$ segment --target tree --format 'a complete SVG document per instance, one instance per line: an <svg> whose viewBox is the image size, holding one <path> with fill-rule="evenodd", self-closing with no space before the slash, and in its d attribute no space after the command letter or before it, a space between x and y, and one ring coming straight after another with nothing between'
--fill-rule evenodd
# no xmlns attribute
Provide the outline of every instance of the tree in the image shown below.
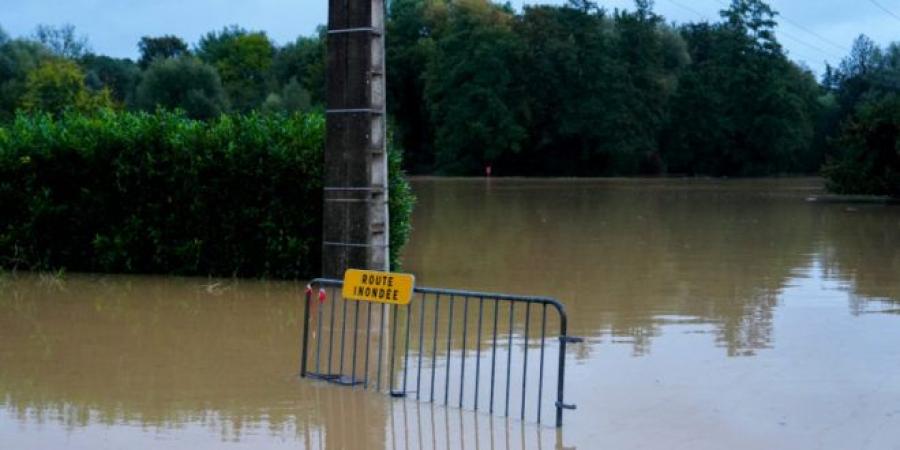
<svg viewBox="0 0 900 450"><path fill-rule="evenodd" d="M77 59L83 56L90 51L90 49L86 36L76 36L74 25L68 24L57 27L42 24L38 25L33 38L48 48L56 55L60 57L72 59Z"/></svg>
<svg viewBox="0 0 900 450"><path fill-rule="evenodd" d="M776 38L774 30L777 25L775 18L778 14L764 0L732 0L729 7L719 13L725 20L725 26L733 32L735 37L746 39L750 46L755 50L766 53L773 54L781 52L781 47Z"/></svg>
<svg viewBox="0 0 900 450"><path fill-rule="evenodd" d="M889 195L900 199L900 93L890 93L886 95L868 95L860 104L852 117L843 126L837 143L840 149L840 155L825 166L823 173L828 181L829 190L842 194Z"/></svg>
<svg viewBox="0 0 900 450"><path fill-rule="evenodd" d="M658 140L668 115L670 100L674 94L678 75L689 59L683 42L676 32L664 24L663 19L652 11L652 2L648 0L637 0L635 12L620 11L615 17L615 28L617 38L617 59L624 72L622 85L618 92L621 109L615 119L616 133L614 169L618 174L659 173L663 170Z"/></svg>
<svg viewBox="0 0 900 450"><path fill-rule="evenodd" d="M814 170L804 166L817 159L810 155L819 91L811 74L788 60L774 36L775 13L761 0L734 0L729 8L721 13L726 22L718 24L693 24L682 27L682 33L691 52L692 64L680 78L678 91L672 107L663 153L671 172L724 176L749 176Z"/></svg>
<svg viewBox="0 0 900 450"><path fill-rule="evenodd" d="M311 108L311 97L308 91L307 92L294 77L289 83L284 86L280 94L270 93L261 107L264 111L272 113L277 112L289 113L302 112L308 112Z"/></svg>
<svg viewBox="0 0 900 450"><path fill-rule="evenodd" d="M91 54L89 54L80 59L80 64L85 72L85 82L88 88L94 91L99 91L103 89L108 89L113 98L118 102L123 104L129 102L133 99L134 89L140 76L140 70L136 64L129 59L120 59Z"/></svg>
<svg viewBox="0 0 900 450"><path fill-rule="evenodd" d="M305 112L310 110L312 105L310 93L294 78L283 87L281 95L284 109L288 112Z"/></svg>
<svg viewBox="0 0 900 450"><path fill-rule="evenodd" d="M869 97L900 91L900 52L894 44L883 51L871 39L863 34L856 38L849 54L836 68L828 66L822 83L831 98L827 120L822 127L819 139L823 142L824 153L831 158L840 157L845 151L837 145L840 136L844 131L842 124L852 119L862 102Z"/></svg>
<svg viewBox="0 0 900 450"><path fill-rule="evenodd" d="M621 96L627 77L623 66L617 61L614 25L603 10L588 12L576 4L564 7L538 6L526 8L523 17L517 22L516 33L525 46L524 59L520 73L525 96L528 138L522 152L519 169L528 174L577 175L598 175L612 173L611 169L619 116L624 106Z"/></svg>
<svg viewBox="0 0 900 450"><path fill-rule="evenodd" d="M309 37L298 37L295 41L277 49L273 57L272 64L270 69L272 89L277 89L290 83L293 78L309 93L311 103L317 105L324 105L325 101L326 79L326 55L325 40L326 32L324 28L320 28L318 35Z"/></svg>
<svg viewBox="0 0 900 450"><path fill-rule="evenodd" d="M141 55L138 64L142 70L147 68L156 58L175 58L189 54L188 46L182 39L173 35L166 35L158 37L143 36L138 44L139 51Z"/></svg>
<svg viewBox="0 0 900 450"><path fill-rule="evenodd" d="M193 57L185 57L166 59L157 59L148 67L136 89L136 105L145 110L153 110L159 107L174 109L179 108L184 110L190 118L205 119L213 118L228 110L228 101L218 74L215 68Z"/></svg>
<svg viewBox="0 0 900 450"><path fill-rule="evenodd" d="M445 2L438 0L395 0L390 3L386 51L387 69L387 106L389 115L394 120L392 129L396 140L404 151L404 161L407 169L414 173L427 173L433 171L435 163L434 128L429 115L428 105L424 102L426 81L424 76L433 53L438 31L444 24L446 15L438 13L445 8Z"/></svg>
<svg viewBox="0 0 900 450"><path fill-rule="evenodd" d="M9 120L13 115L16 108L20 106L22 97L24 95L27 76L44 61L52 57L48 49L39 43L16 39L0 45L0 123Z"/></svg>
<svg viewBox="0 0 900 450"><path fill-rule="evenodd" d="M440 171L455 174L477 174L506 155L518 152L526 133L519 121L521 111L515 78L515 68L519 66L518 59L521 55L521 49L512 31L513 14L510 10L493 4L486 0L462 0L448 4L449 16L444 36L436 44L435 54L427 70L425 96L436 132L437 164Z"/></svg>
<svg viewBox="0 0 900 450"><path fill-rule="evenodd" d="M840 65L841 78L846 79L865 76L875 70L881 59L881 50L874 41L866 35L862 34L855 39L849 56L843 60Z"/></svg>
<svg viewBox="0 0 900 450"><path fill-rule="evenodd" d="M35 70L29 73L26 82L26 91L22 101L23 108L30 111L43 111L58 114L75 104L77 98L85 92L84 75L75 63L67 60L51 60L42 64Z"/></svg>
<svg viewBox="0 0 900 450"><path fill-rule="evenodd" d="M274 47L264 32L250 32L236 26L230 26L219 32L210 32L199 41L196 53L201 60L216 67L221 77L223 85L235 110L245 112L259 106L265 99L267 90L267 78L274 54Z"/></svg>
<svg viewBox="0 0 900 450"><path fill-rule="evenodd" d="M0 45L6 44L10 39L9 36L2 27L1 25L0 28Z"/></svg>
<svg viewBox="0 0 900 450"><path fill-rule="evenodd" d="M571 8L575 9L583 13L587 14L600 12L601 10L597 4L598 3L588 0L568 0L566 5Z"/></svg>
<svg viewBox="0 0 900 450"><path fill-rule="evenodd" d="M22 107L27 111L38 111L47 112L58 116L67 110L72 109L86 113L113 106L107 91L96 94L90 93L85 86L83 73L75 62L69 60L53 59L42 63L39 67L28 74L26 82L26 89L22 99Z"/></svg>
<svg viewBox="0 0 900 450"><path fill-rule="evenodd" d="M843 194L886 195L900 197L900 120L900 46L893 44L882 50L867 36L861 35L855 41L850 53L830 75L832 79L829 94L836 98L836 105L830 121L831 131L824 134L829 145L828 152L829 160L822 169L830 190Z"/></svg>
<svg viewBox="0 0 900 450"><path fill-rule="evenodd" d="M848 57L842 60L833 77L836 81L835 85L839 110L839 115L842 120L847 118L853 113L861 99L870 91L878 88L873 78L879 72L882 59L881 49L869 38L865 35L860 35L855 40Z"/></svg>

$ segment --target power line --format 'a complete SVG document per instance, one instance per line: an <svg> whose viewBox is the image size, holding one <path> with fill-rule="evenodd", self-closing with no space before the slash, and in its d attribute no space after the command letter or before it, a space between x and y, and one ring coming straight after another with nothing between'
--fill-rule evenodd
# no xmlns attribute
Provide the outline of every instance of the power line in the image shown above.
<svg viewBox="0 0 900 450"><path fill-rule="evenodd" d="M826 59L841 59L842 57L838 56L815 45L809 43L804 40L790 34L783 30L780 30L776 33L783 36L808 48L818 52L822 55L826 56ZM691 12L705 20L709 20L707 15L691 7L674 0L667 0L669 3ZM828 40L823 38L810 30L805 30L803 26L794 25L813 35L817 36L824 41L828 43ZM729 7L723 0L713 0L724 6Z"/></svg>
<svg viewBox="0 0 900 450"><path fill-rule="evenodd" d="M689 6L674 0L666 0L669 2L683 9L691 12L697 15L703 19L708 21L710 17Z"/></svg>
<svg viewBox="0 0 900 450"><path fill-rule="evenodd" d="M782 30L775 32L781 35L800 44L805 46L831 58L841 59L843 57L834 54L819 47L809 43L799 38L788 33L783 30Z"/></svg>
<svg viewBox="0 0 900 450"><path fill-rule="evenodd" d="M800 24L783 15L779 14L781 18L790 24L799 29L811 35L816 37L820 40L830 45L843 51L848 51L849 53L850 49L844 46L837 44L830 40Z"/></svg>
<svg viewBox="0 0 900 450"><path fill-rule="evenodd" d="M869 0L870 2L871 3L886 13L898 20L900 20L900 15L898 15L879 3L875 0Z"/></svg>
<svg viewBox="0 0 900 450"><path fill-rule="evenodd" d="M834 47L843 51L849 52L851 50L845 46L838 44L805 26L787 16L780 12L778 12L778 17L785 22L802 31ZM727 3L722 0L712 0L725 7L730 7ZM791 38L795 41L797 41L806 46L810 47L811 45L796 38ZM822 53L829 54L817 48L815 49ZM786 33L782 32L783 34L787 35Z"/></svg>

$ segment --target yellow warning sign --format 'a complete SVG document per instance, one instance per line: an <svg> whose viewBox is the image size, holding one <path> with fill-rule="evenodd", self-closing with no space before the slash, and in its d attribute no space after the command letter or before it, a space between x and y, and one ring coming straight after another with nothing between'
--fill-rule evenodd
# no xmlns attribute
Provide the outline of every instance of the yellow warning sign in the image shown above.
<svg viewBox="0 0 900 450"><path fill-rule="evenodd" d="M406 305L411 302L415 280L413 275L354 269L348 269L345 273L342 294L345 299L389 304Z"/></svg>

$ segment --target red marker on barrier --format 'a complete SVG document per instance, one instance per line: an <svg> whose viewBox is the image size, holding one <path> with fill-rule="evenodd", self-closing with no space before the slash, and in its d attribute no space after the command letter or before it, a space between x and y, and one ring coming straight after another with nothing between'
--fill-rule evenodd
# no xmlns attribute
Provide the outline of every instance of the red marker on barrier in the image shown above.
<svg viewBox="0 0 900 450"><path fill-rule="evenodd" d="M319 304L323 304L326 300L326 291L322 288L320 288L319 291L318 296Z"/></svg>

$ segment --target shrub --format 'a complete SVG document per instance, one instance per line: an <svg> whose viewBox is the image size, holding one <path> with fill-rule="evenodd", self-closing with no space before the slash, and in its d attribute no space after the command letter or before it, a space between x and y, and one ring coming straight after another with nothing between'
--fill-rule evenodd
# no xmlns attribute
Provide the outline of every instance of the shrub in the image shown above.
<svg viewBox="0 0 900 450"><path fill-rule="evenodd" d="M159 107L184 110L188 117L196 119L212 119L228 110L228 100L219 76L215 68L193 57L184 56L177 58L156 59L143 74L142 79L136 88L135 103L137 107L146 111L152 111Z"/></svg>
<svg viewBox="0 0 900 450"><path fill-rule="evenodd" d="M58 115L69 109L74 109L80 112L87 113L114 106L108 89L95 94L88 91L85 85L85 76L77 64L73 61L57 59L52 59L45 62L27 75L25 90L22 100L22 106L26 111L37 112L46 112Z"/></svg>
<svg viewBox="0 0 900 450"><path fill-rule="evenodd" d="M62 268L77 271L125 272L231 276L306 277L320 274L324 121L322 115L224 115L211 122L195 121L178 112L132 113L107 110L91 116L66 113L58 120L47 114L19 114L7 128L0 128L0 266L48 270ZM395 169L390 180L397 193L392 196L392 244L400 246L405 242L410 208L408 187Z"/></svg>
<svg viewBox="0 0 900 450"><path fill-rule="evenodd" d="M388 159L389 181L389 226L390 264L392 271L401 269L400 253L407 241L412 230L411 221L415 198L410 185L404 175L402 168L402 152L393 146L389 146Z"/></svg>

